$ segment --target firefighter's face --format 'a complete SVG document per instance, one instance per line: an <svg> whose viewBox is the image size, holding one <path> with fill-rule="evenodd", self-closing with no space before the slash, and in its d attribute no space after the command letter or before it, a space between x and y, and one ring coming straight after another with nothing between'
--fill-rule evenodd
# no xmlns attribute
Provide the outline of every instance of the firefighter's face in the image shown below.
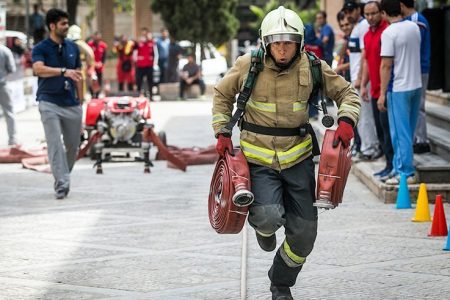
<svg viewBox="0 0 450 300"><path fill-rule="evenodd" d="M281 41L279 42L274 42L270 44L270 51L277 64L282 65L288 64L294 56L296 52L297 48L297 44L295 42L289 41Z"/></svg>

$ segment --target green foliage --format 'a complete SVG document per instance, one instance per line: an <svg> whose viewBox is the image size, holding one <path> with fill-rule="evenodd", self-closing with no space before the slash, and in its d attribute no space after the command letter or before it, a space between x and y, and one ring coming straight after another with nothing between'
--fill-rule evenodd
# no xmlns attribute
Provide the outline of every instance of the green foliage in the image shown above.
<svg viewBox="0 0 450 300"><path fill-rule="evenodd" d="M250 10L256 15L257 19L256 21L251 23L250 25L253 30L258 31L265 16L271 11L277 9L281 4L286 8L290 9L297 13L305 24L314 22L315 15L318 11L320 6L317 0L313 8L307 9L300 9L296 3L292 1L287 1L271 0L266 3L264 7L260 7L253 5L250 6Z"/></svg>
<svg viewBox="0 0 450 300"><path fill-rule="evenodd" d="M193 42L209 42L218 45L228 41L235 36L240 23L235 16L235 12L237 0L185 0L181 1L177 0L152 0L152 10L161 14L162 20L172 36L178 40L189 40Z"/></svg>
<svg viewBox="0 0 450 300"><path fill-rule="evenodd" d="M132 0L114 0L115 10L116 8L117 12L132 12L134 8L134 1Z"/></svg>

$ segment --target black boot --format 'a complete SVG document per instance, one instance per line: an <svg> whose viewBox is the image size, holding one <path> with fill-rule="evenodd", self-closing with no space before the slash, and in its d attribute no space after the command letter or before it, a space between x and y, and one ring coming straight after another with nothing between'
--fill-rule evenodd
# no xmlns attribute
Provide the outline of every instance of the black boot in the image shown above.
<svg viewBox="0 0 450 300"><path fill-rule="evenodd" d="M285 286L277 286L272 283L270 287L270 290L272 294L272 300L293 300L293 298L289 287Z"/></svg>
<svg viewBox="0 0 450 300"><path fill-rule="evenodd" d="M267 237L260 235L256 230L256 236L259 246L265 251L269 252L273 251L276 247L276 236L275 232L272 236Z"/></svg>

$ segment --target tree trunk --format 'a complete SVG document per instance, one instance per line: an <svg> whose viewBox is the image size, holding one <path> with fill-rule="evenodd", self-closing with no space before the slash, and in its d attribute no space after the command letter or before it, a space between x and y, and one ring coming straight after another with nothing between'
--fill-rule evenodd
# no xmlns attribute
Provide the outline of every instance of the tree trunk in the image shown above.
<svg viewBox="0 0 450 300"><path fill-rule="evenodd" d="M69 15L69 24L72 25L76 23L77 11L79 0L66 0L67 10L67 11Z"/></svg>

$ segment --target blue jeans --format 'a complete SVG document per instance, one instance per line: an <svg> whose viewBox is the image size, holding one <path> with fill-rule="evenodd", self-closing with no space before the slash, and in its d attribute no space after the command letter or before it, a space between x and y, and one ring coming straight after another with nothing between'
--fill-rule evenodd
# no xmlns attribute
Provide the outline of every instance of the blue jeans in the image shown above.
<svg viewBox="0 0 450 300"><path fill-rule="evenodd" d="M395 173L410 176L414 175L415 171L413 160L413 140L419 111L421 94L421 88L410 91L400 92L387 92L387 106L391 138L394 151L393 165Z"/></svg>

